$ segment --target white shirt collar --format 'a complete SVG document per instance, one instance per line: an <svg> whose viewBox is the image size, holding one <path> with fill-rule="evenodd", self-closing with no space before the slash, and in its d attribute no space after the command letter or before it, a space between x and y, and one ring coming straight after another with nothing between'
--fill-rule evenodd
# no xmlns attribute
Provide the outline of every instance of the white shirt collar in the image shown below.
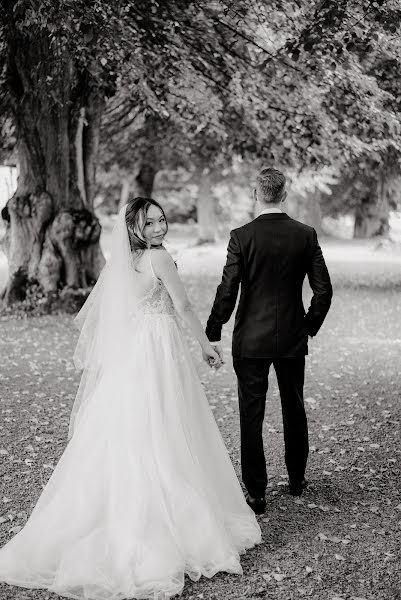
<svg viewBox="0 0 401 600"><path fill-rule="evenodd" d="M277 213L283 213L283 211L281 209L277 208L266 208L260 212L258 216L261 216L262 214Z"/></svg>

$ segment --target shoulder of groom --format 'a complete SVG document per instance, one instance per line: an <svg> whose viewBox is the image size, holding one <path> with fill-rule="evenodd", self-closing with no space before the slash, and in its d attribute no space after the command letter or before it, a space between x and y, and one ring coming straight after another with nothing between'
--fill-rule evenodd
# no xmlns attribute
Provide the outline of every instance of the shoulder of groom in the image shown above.
<svg viewBox="0 0 401 600"><path fill-rule="evenodd" d="M236 228L234 228L231 230L230 231L230 236L232 236L233 234L234 237L241 233L241 232L248 224L248 223L244 225Z"/></svg>
<svg viewBox="0 0 401 600"><path fill-rule="evenodd" d="M299 229L299 230L303 230L305 232L313 235L314 229L313 227L305 223L291 217L289 217L294 227L295 224Z"/></svg>

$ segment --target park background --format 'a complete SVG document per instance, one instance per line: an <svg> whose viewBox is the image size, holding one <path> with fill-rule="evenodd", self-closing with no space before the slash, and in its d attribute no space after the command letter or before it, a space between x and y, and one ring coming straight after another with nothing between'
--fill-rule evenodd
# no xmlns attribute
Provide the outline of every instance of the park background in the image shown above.
<svg viewBox="0 0 401 600"><path fill-rule="evenodd" d="M310 432L309 488L299 500L287 495L279 395L273 370L268 396L264 434L269 476L267 513L260 520L264 542L243 557L244 577L222 575L186 585L183 600L255 600L260 597L281 600L400 600L399 552L401 527L400 467L401 239L401 69L400 6L398 0L274 0L270 2L187 0L156 1L4 0L0 8L0 291L0 391L0 537L4 544L26 521L67 442L69 414L81 376L71 362L77 334L72 321L108 257L111 231L118 207L135 195L151 195L165 207L170 226L166 247L174 254L190 298L205 324L221 276L230 229L253 219L252 190L258 169L271 165L286 172L289 193L283 210L316 228L334 287L333 305L319 334L309 344L305 393ZM216 373L203 365L196 341L185 331L203 386L239 477L239 421L235 379L229 354L233 318L222 331L227 364ZM55 600L56 596L43 590L27 590L0 584L0 600ZM311 295L306 281L303 297L307 306Z"/></svg>

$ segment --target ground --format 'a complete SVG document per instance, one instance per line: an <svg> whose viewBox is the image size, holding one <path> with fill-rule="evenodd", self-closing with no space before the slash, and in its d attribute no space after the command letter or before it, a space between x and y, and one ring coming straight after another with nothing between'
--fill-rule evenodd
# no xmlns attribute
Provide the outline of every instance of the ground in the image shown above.
<svg viewBox="0 0 401 600"><path fill-rule="evenodd" d="M334 296L331 310L318 336L311 341L307 360L305 394L309 425L311 449L307 475L312 485L299 500L287 495L280 405L275 375L272 369L265 421L265 446L269 477L266 514L259 519L263 534L263 543L242 556L243 576L221 574L192 584L188 579L182 600L246 600L269 598L280 600L399 600L401 596L400 554L401 540L400 445L401 255L389 252L374 252L372 243L338 242L327 240L322 244L334 285ZM2 421L0 425L0 544L5 543L25 522L65 447L70 409L80 380L72 365L72 355L78 332L73 329L71 315L20 320L7 317L0 321L0 392ZM239 476L239 422L235 379L230 354L231 321L224 329L222 342L226 352L226 365L216 373L202 363L197 343L186 333L207 396ZM186 248L186 241L175 238L179 268L202 322L206 321L225 256L225 245ZM0 584L0 600L56 600L57 596L43 590L28 590ZM310 296L306 285L305 303Z"/></svg>

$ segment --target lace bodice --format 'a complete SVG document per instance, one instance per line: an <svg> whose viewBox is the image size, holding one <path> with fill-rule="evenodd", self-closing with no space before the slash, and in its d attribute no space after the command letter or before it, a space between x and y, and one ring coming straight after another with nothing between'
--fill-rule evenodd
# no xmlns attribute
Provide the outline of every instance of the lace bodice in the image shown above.
<svg viewBox="0 0 401 600"><path fill-rule="evenodd" d="M141 312L148 314L164 314L175 315L175 309L172 300L163 282L155 277L155 284L153 290L141 305Z"/></svg>

